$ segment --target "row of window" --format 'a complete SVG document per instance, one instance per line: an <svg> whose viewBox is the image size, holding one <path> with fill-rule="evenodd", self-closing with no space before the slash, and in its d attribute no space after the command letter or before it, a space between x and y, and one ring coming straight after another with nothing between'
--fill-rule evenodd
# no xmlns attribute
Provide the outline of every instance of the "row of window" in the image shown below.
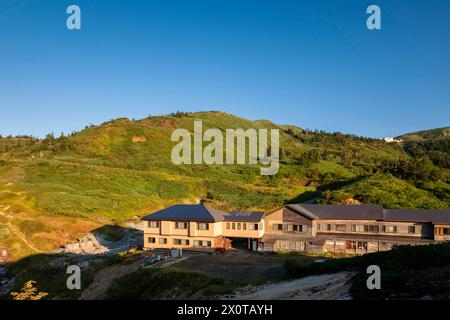
<svg viewBox="0 0 450 320"><path fill-rule="evenodd" d="M350 231L353 232L380 233L378 232L387 233L397 233L397 226L387 225L360 225L352 224L350 227ZM341 232L347 232L347 224L334 224L336 225L328 224L317 224L317 231L333 231L333 225L334 227L334 231ZM420 230L415 226L408 226L408 234L415 234Z"/></svg>
<svg viewBox="0 0 450 320"><path fill-rule="evenodd" d="M444 235L450 235L450 228L436 227L435 230L435 235L441 236Z"/></svg>
<svg viewBox="0 0 450 320"><path fill-rule="evenodd" d="M148 242L154 244L156 243L156 238L154 237L148 237ZM159 244L167 244L167 238L159 238Z"/></svg>
<svg viewBox="0 0 450 320"><path fill-rule="evenodd" d="M211 241L203 240L194 240L194 246L199 247L209 247L213 246ZM173 239L172 241L173 245L190 245L190 240L188 239ZM166 244L168 243L167 238L161 238L163 237L159 238L159 244ZM156 244L156 238L154 237L148 237L148 242L152 244Z"/></svg>
<svg viewBox="0 0 450 320"><path fill-rule="evenodd" d="M342 247L345 246L345 249L352 250L366 250L371 247L376 249L383 250L390 250L396 244L392 243L386 242L371 243L371 245L366 241L362 241L351 240L347 241L327 241L325 246L332 247L332 249L335 245L337 249Z"/></svg>
<svg viewBox="0 0 450 320"><path fill-rule="evenodd" d="M247 230L247 223L228 223L230 222L226 223L226 229L229 230ZM262 228L262 224L258 224L248 223L248 229L251 230L261 230Z"/></svg>
<svg viewBox="0 0 450 320"><path fill-rule="evenodd" d="M188 229L189 223L187 222L175 222L175 229ZM209 230L209 223L197 223L197 230ZM160 222L158 221L148 221L148 227L151 228L159 228L160 226Z"/></svg>
<svg viewBox="0 0 450 320"><path fill-rule="evenodd" d="M274 224L271 228L275 231L282 231L284 230L290 232L307 232L307 225L291 224Z"/></svg>

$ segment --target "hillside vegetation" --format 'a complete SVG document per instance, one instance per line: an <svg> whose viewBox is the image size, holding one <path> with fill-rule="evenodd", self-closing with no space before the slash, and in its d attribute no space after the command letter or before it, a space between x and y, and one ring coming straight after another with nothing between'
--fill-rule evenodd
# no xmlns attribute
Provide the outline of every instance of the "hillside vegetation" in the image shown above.
<svg viewBox="0 0 450 320"><path fill-rule="evenodd" d="M449 167L445 162L449 155L448 137L440 137L439 157L424 146L417 155L407 144L390 144L380 140L344 134L308 130L292 126L275 124L269 121L252 121L221 112L199 112L195 113L178 113L165 116L152 116L141 120L117 119L67 135L56 136L49 134L43 140L25 136L0 138L0 245L6 245L15 258L40 250L48 250L72 240L81 234L113 220L119 224L165 206L176 203L194 203L202 199L223 210L236 209L269 210L288 202L318 201L331 203L346 202L349 198L368 203L379 203L389 208L449 208ZM203 129L216 128L223 130L230 128L276 128L280 130L280 170L275 177L260 176L259 165L174 165L170 159L172 147L176 144L170 140L172 131L177 128L185 128L192 132L194 120L203 120ZM425 136L419 143L426 143L430 140ZM27 221L39 222L32 226Z"/></svg>
<svg viewBox="0 0 450 320"><path fill-rule="evenodd" d="M448 300L450 292L450 243L415 246L405 245L396 247L389 251L373 253L360 256L329 260L323 263L315 263L307 265L298 263L297 260L291 259L286 260L285 267L287 276L294 278L320 274L330 274L343 271L350 271L356 274L351 281L350 293L354 299L363 300L402 300L421 299ZM366 283L368 277L367 266L377 265L381 271L382 286L380 290L369 290Z"/></svg>

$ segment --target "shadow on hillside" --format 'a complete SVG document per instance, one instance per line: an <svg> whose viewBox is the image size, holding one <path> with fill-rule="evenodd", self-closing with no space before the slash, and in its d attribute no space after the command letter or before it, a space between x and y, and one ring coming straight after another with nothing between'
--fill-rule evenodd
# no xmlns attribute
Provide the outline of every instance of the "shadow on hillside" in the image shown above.
<svg viewBox="0 0 450 320"><path fill-rule="evenodd" d="M286 200L283 204L304 203L315 203L317 199L321 197L322 193L323 192L328 190L332 191L337 190L343 187L359 181L363 177L356 177L356 178L344 180L334 181L330 183L322 184L318 186L316 191L306 191L291 199Z"/></svg>

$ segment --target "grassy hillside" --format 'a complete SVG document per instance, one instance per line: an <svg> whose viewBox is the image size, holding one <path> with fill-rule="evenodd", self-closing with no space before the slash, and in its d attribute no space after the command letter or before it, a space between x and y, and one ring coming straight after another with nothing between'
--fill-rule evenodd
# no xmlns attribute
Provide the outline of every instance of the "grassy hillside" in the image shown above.
<svg viewBox="0 0 450 320"><path fill-rule="evenodd" d="M450 127L442 127L444 128L439 128L427 130L425 130L409 133L397 137L397 139L408 140L420 141L427 140L439 139L448 138L450 137Z"/></svg>
<svg viewBox="0 0 450 320"><path fill-rule="evenodd" d="M380 203L388 207L449 208L449 171L446 167L430 161L426 152L420 157L411 157L401 145L386 143L380 140L342 134L308 130L288 125L279 126L267 120L253 121L220 112L200 112L157 116L135 121L123 118L110 121L97 126L91 126L67 136L55 137L49 134L44 140L27 137L0 137L0 245L6 244L15 257L27 255L34 250L46 250L72 240L82 233L113 220L119 223L174 203L194 203L201 198L222 209L248 209L269 210L288 202L320 201L341 202L350 197L369 203ZM260 177L259 165L223 165L219 166L197 165L174 165L169 158L174 144L170 139L172 131L177 128L186 128L192 132L194 120L203 120L203 128L218 128L224 130L228 128L280 128L281 168L275 177ZM37 221L42 219L42 227L29 228L21 226L22 220ZM448 156L448 147L444 153Z"/></svg>
<svg viewBox="0 0 450 320"><path fill-rule="evenodd" d="M402 144L406 152L413 157L428 157L435 165L450 169L450 156L449 152L450 148L450 126L445 128L443 128L421 131L407 134L400 137L404 141Z"/></svg>

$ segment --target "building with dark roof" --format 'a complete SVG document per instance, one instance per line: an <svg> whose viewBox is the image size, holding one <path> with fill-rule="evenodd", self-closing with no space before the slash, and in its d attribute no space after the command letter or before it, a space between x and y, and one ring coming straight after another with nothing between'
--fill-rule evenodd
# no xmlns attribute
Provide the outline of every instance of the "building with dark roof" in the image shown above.
<svg viewBox="0 0 450 320"><path fill-rule="evenodd" d="M144 232L145 236L144 247L148 249L159 248L181 248L195 250L229 249L233 244L244 241L248 249L261 252L272 251L294 251L314 253L328 252L332 253L359 254L387 250L394 246L403 244L418 245L450 240L450 210L437 210L385 209L379 205L333 205L311 204L290 204L269 213L249 211L233 211L228 213L203 205L175 205L148 215L142 218L145 224Z"/></svg>

